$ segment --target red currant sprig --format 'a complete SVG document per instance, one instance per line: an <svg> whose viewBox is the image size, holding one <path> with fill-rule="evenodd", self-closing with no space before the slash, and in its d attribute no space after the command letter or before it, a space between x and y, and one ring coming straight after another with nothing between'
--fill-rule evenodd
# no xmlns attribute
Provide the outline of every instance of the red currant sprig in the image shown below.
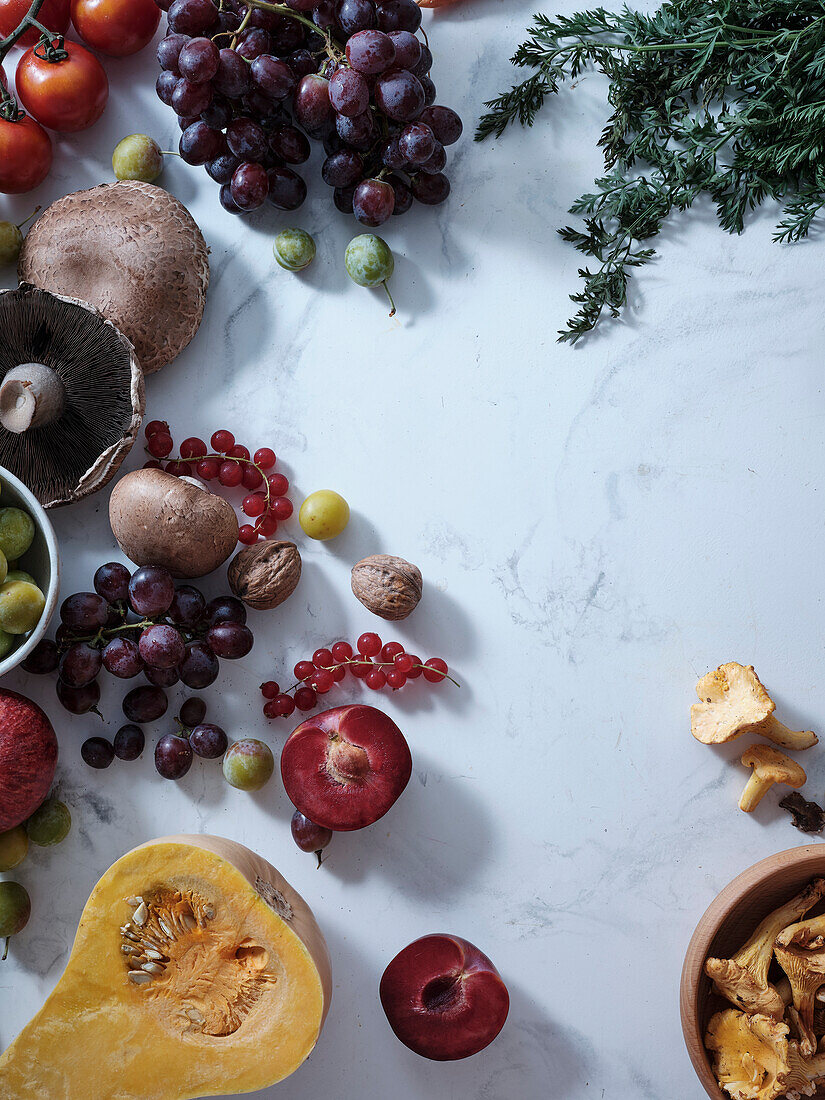
<svg viewBox="0 0 825 1100"><path fill-rule="evenodd" d="M279 522L289 519L293 512L293 505L286 495L289 489L289 481L282 473L271 473L277 462L275 453L269 447L259 448L251 458L247 447L236 443L234 435L223 428L213 433L210 442L213 453L209 453L206 443L198 437L189 437L180 444L180 457L169 459L174 444L168 422L151 420L145 427L146 449L153 458L144 464L144 468L164 469L175 476L189 475L194 471L205 482L217 480L226 488L242 487L251 491L243 498L242 511L255 522L242 525L239 530L239 541L246 545L255 544L260 536L265 538L275 534Z"/></svg>
<svg viewBox="0 0 825 1100"><path fill-rule="evenodd" d="M401 642L393 641L384 644L377 634L371 632L360 635L355 652L348 642L338 641L329 648L316 649L311 660L300 660L294 667L295 684L282 693L276 681L267 681L260 686L265 701L263 711L266 718L287 718L297 709L305 713L318 705L318 696L326 694L350 672L357 679L363 680L367 687L376 691L388 687L395 691L421 676L429 683L436 684L448 679L458 687L458 682L450 675L446 661L436 656L424 662L416 655L407 653Z"/></svg>

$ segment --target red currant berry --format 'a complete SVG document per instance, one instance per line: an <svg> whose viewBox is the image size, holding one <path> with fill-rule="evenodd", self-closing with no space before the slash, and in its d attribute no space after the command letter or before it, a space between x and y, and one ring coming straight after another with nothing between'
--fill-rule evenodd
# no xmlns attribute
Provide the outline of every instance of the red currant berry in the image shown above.
<svg viewBox="0 0 825 1100"><path fill-rule="evenodd" d="M301 681L305 681L309 679L316 670L311 661L298 661L294 667L294 675L296 680Z"/></svg>
<svg viewBox="0 0 825 1100"><path fill-rule="evenodd" d="M182 458L201 458L207 455L207 448L205 442L197 437L189 437L182 442L180 448L180 453Z"/></svg>
<svg viewBox="0 0 825 1100"><path fill-rule="evenodd" d="M412 663L411 666L407 672L408 679L416 679L422 675L423 670L421 658L411 654L410 657Z"/></svg>
<svg viewBox="0 0 825 1100"><path fill-rule="evenodd" d="M267 681L261 685L260 689L262 694L266 699L271 700L275 698L280 692L280 688L276 681Z"/></svg>
<svg viewBox="0 0 825 1100"><path fill-rule="evenodd" d="M171 435L168 423L160 420L153 420L148 423L145 428L145 439L150 439L155 435L161 432L168 435Z"/></svg>
<svg viewBox="0 0 825 1100"><path fill-rule="evenodd" d="M407 680L407 675L396 668L393 668L386 673L386 682L393 690L397 690L405 685Z"/></svg>
<svg viewBox="0 0 825 1100"><path fill-rule="evenodd" d="M404 653L404 647L398 641L393 641L385 644L381 651L381 660L385 663L392 663L396 656Z"/></svg>
<svg viewBox="0 0 825 1100"><path fill-rule="evenodd" d="M270 470L276 463L276 454L269 448L266 447L257 449L253 457L255 464L264 470Z"/></svg>
<svg viewBox="0 0 825 1100"><path fill-rule="evenodd" d="M222 485L226 487L236 487L241 483L242 477L242 471L240 465L234 461L228 460L221 463L219 473L219 479Z"/></svg>
<svg viewBox="0 0 825 1100"><path fill-rule="evenodd" d="M350 660L353 655L353 650L351 645L346 642L336 642L332 648L332 656L336 663L343 663Z"/></svg>
<svg viewBox="0 0 825 1100"><path fill-rule="evenodd" d="M329 649L323 648L319 648L313 655L313 664L318 669L329 669L334 663L332 654Z"/></svg>
<svg viewBox="0 0 825 1100"><path fill-rule="evenodd" d="M386 677L383 671L379 669L375 669L366 675L366 683L369 688L373 690L381 690L387 683Z"/></svg>
<svg viewBox="0 0 825 1100"><path fill-rule="evenodd" d="M230 449L227 453L228 457L232 457L238 459L248 460L250 456L249 450L245 446L236 444L230 448Z"/></svg>
<svg viewBox="0 0 825 1100"><path fill-rule="evenodd" d="M214 458L206 458L197 463L195 469L197 474L202 480L209 481L213 480L218 477L221 465L218 459Z"/></svg>
<svg viewBox="0 0 825 1100"><path fill-rule="evenodd" d="M263 477L259 470L253 466L245 464L243 470L243 484L246 489L257 489L263 482Z"/></svg>
<svg viewBox="0 0 825 1100"><path fill-rule="evenodd" d="M289 481L283 474L277 473L269 477L268 480L270 491L273 497L278 497L285 496L289 489Z"/></svg>
<svg viewBox="0 0 825 1100"><path fill-rule="evenodd" d="M273 535L277 529L278 525L277 520L272 516L268 514L258 518L255 524L255 528L262 535L266 537Z"/></svg>
<svg viewBox="0 0 825 1100"><path fill-rule="evenodd" d="M287 717L292 714L295 708L295 703L292 697L286 694L282 693L273 700L265 705L264 712L270 707L274 714L267 714L267 717Z"/></svg>
<svg viewBox="0 0 825 1100"><path fill-rule="evenodd" d="M287 497L281 497L276 499L269 505L272 512L279 521L284 521L290 518L293 512L293 504Z"/></svg>
<svg viewBox="0 0 825 1100"><path fill-rule="evenodd" d="M312 677L312 683L316 691L320 694L324 694L331 690L335 682L331 673L325 670L317 670Z"/></svg>
<svg viewBox="0 0 825 1100"><path fill-rule="evenodd" d="M366 658L362 658L351 663L349 666L352 675L359 679L365 679L374 668L373 662Z"/></svg>
<svg viewBox="0 0 825 1100"><path fill-rule="evenodd" d="M448 673L448 665L440 658L435 657L428 660L425 665L423 673L425 680L431 683L437 683L442 681Z"/></svg>
<svg viewBox="0 0 825 1100"><path fill-rule="evenodd" d="M402 652L394 658L394 665L395 669L404 674L405 677L409 676L411 670L415 662L413 657L406 653Z"/></svg>
<svg viewBox="0 0 825 1100"><path fill-rule="evenodd" d="M378 655L382 647L382 643L380 638L376 633L369 632L361 635L358 639L357 644L357 648L360 653L366 656L371 657Z"/></svg>
<svg viewBox="0 0 825 1100"><path fill-rule="evenodd" d="M173 441L171 436L165 431L159 431L149 438L147 445L147 449L154 458L163 458L170 454L173 448Z"/></svg>
<svg viewBox="0 0 825 1100"><path fill-rule="evenodd" d="M211 445L214 451L224 454L228 453L235 443L235 439L233 434L226 430L218 430L211 437Z"/></svg>
<svg viewBox="0 0 825 1100"><path fill-rule="evenodd" d="M262 515L266 509L265 497L261 494L251 494L243 499L242 508L245 514L254 518Z"/></svg>
<svg viewBox="0 0 825 1100"><path fill-rule="evenodd" d="M335 667L332 673L335 682L340 682L345 679L348 665L340 665Z"/></svg>
<svg viewBox="0 0 825 1100"><path fill-rule="evenodd" d="M254 545L258 540L259 534L251 524L240 525L238 537L239 541L245 545Z"/></svg>
<svg viewBox="0 0 825 1100"><path fill-rule="evenodd" d="M158 461L153 459L144 463L143 466L144 469L158 469L163 470L163 465Z"/></svg>
<svg viewBox="0 0 825 1100"><path fill-rule="evenodd" d="M317 697L315 691L311 688L307 687L303 687L296 690L294 699L296 708L302 711L307 711L313 708L317 703Z"/></svg>
<svg viewBox="0 0 825 1100"><path fill-rule="evenodd" d="M191 472L188 464L178 460L173 460L168 462L167 462L164 468L167 472L177 477L188 476Z"/></svg>

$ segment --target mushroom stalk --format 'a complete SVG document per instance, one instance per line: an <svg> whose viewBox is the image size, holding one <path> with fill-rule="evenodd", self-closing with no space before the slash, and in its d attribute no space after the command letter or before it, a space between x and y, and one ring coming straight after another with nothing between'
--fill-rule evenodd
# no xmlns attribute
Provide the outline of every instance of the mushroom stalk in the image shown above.
<svg viewBox="0 0 825 1100"><path fill-rule="evenodd" d="M754 731L780 747L794 751L800 751L815 746L818 742L817 736L811 731L795 731L786 726L771 714L761 726L757 727Z"/></svg>
<svg viewBox="0 0 825 1100"><path fill-rule="evenodd" d="M775 781L772 777L764 775L758 767L753 770L751 776L746 785L740 798L739 807L743 812L751 812L755 809Z"/></svg>
<svg viewBox="0 0 825 1100"><path fill-rule="evenodd" d="M51 423L60 418L65 405L65 391L62 383L55 371L41 363L27 363L14 368L6 374L0 387L0 422L10 433L21 434L33 428Z"/></svg>

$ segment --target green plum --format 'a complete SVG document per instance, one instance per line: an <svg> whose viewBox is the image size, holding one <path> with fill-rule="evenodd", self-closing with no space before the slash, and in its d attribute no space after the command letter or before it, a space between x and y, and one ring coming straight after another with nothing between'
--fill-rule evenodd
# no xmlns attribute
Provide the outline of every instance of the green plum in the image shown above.
<svg viewBox="0 0 825 1100"><path fill-rule="evenodd" d="M163 171L163 153L157 142L146 134L132 134L121 140L115 148L112 159L113 169L117 180L135 180L154 184Z"/></svg>
<svg viewBox="0 0 825 1100"><path fill-rule="evenodd" d="M8 560L14 560L20 558L29 548L34 538L35 530L34 522L27 513L17 507L7 507L0 509L0 549Z"/></svg>
<svg viewBox="0 0 825 1100"><path fill-rule="evenodd" d="M299 228L287 228L278 233L274 240L273 251L277 262L282 268L292 271L299 271L308 267L316 256L316 245L312 236L304 230Z"/></svg>
<svg viewBox="0 0 825 1100"><path fill-rule="evenodd" d="M17 262L23 241L23 235L19 227L12 222L0 221L0 265L10 265Z"/></svg>
<svg viewBox="0 0 825 1100"><path fill-rule="evenodd" d="M31 842L39 846L53 846L63 841L71 829L71 815L67 806L58 799L51 797L46 799L25 823L26 832Z"/></svg>
<svg viewBox="0 0 825 1100"><path fill-rule="evenodd" d="M16 648L20 640L19 636L10 633L0 627L0 660L4 659L12 650Z"/></svg>
<svg viewBox="0 0 825 1100"><path fill-rule="evenodd" d="M267 745L257 739L242 739L232 744L224 755L222 767L225 780L232 786L245 791L259 790L267 783L274 771L274 759L271 751Z"/></svg>
<svg viewBox="0 0 825 1100"><path fill-rule="evenodd" d="M16 882L3 880L0 884L0 939L5 939L5 949L1 961L6 959L8 952L8 945L10 937L19 933L27 925L31 912L31 903L28 893L23 886Z"/></svg>
<svg viewBox="0 0 825 1100"><path fill-rule="evenodd" d="M351 240L345 252L345 264L348 274L359 286L373 288L383 284L391 304L390 317L395 314L396 308L387 283L394 271L394 259L392 251L383 239L373 234L361 234Z"/></svg>
<svg viewBox="0 0 825 1100"><path fill-rule="evenodd" d="M45 598L42 592L37 586L24 581L7 581L0 586L0 629L12 635L26 634L33 630L39 621L45 606Z"/></svg>
<svg viewBox="0 0 825 1100"><path fill-rule="evenodd" d="M0 584L4 581L23 581L39 587L38 583L32 575L24 570L16 569L10 569L4 577L2 575L2 562L0 562Z"/></svg>
<svg viewBox="0 0 825 1100"><path fill-rule="evenodd" d="M0 834L0 872L5 872L11 870L20 864L28 853L29 839L23 824Z"/></svg>

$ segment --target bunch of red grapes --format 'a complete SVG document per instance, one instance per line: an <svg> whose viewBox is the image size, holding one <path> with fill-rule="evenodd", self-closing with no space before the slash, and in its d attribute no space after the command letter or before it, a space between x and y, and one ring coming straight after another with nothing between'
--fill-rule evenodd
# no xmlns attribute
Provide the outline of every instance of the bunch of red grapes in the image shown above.
<svg viewBox="0 0 825 1100"><path fill-rule="evenodd" d="M176 111L181 126L180 155L189 164L201 165L220 186L221 205L232 214L247 214L269 201L280 210L298 209L307 195L306 184L293 168L310 158L310 138L323 142L326 157L321 170L339 211L352 214L365 226L373 227L409 210L415 200L428 205L440 204L449 196L445 147L459 140L463 123L452 109L435 104L436 88L429 74L433 59L429 47L416 36L422 17L415 0L287 0L287 4L236 0L156 0L168 13L168 34L157 50L162 71L157 82L157 96Z"/></svg>
<svg viewBox="0 0 825 1100"><path fill-rule="evenodd" d="M245 604L230 595L207 602L199 589L187 584L176 586L169 571L159 566L141 566L132 575L122 563L112 562L101 565L94 577L94 592L75 593L66 598L60 608L61 623L54 641L43 639L21 665L28 672L41 675L58 671L57 696L64 708L76 715L95 710L101 694L97 677L103 668L117 678L131 679L143 672L149 684L132 689L123 699L123 712L130 723L153 722L164 715L168 702L164 690L180 682L196 691L212 685L219 673L219 659L239 659L251 651L254 638L247 625Z"/></svg>
<svg viewBox="0 0 825 1100"><path fill-rule="evenodd" d="M161 469L176 476L196 476L207 482L216 480L223 486L229 488L241 487L252 491L243 498L242 510L255 523L240 525L238 540L245 545L253 545L261 538L275 534L279 522L289 519L293 512L293 505L286 495L290 483L283 473L273 473L277 460L275 453L268 447L258 448L252 457L248 448L236 442L233 433L221 428L211 436L210 444L214 453L209 453L206 443L198 437L188 437L181 442L179 458L170 458L174 443L168 422L154 420L145 427L146 449L152 457L143 467Z"/></svg>
<svg viewBox="0 0 825 1100"><path fill-rule="evenodd" d="M355 648L348 642L338 641L330 647L316 650L311 660L298 661L294 667L295 686L282 693L276 681L267 681L260 686L265 701L263 714L269 719L289 717L295 710L309 711L318 705L318 696L327 694L335 684L344 680L348 672L365 683L368 688L376 691L388 687L394 691L403 687L410 681L423 677L426 682L434 684L450 678L448 666L439 656L423 662L418 656L407 653L401 642L391 641L384 644L377 634L369 631L358 638Z"/></svg>

